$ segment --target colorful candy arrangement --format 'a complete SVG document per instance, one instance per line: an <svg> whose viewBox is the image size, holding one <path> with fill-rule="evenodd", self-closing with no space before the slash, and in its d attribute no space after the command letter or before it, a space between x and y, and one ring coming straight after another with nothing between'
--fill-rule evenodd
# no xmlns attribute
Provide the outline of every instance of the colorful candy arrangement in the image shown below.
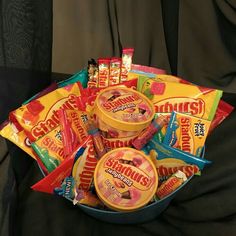
<svg viewBox="0 0 236 236"><path fill-rule="evenodd" d="M27 101L9 114L9 119L1 125L0 134L14 143L36 160L44 176L39 182L32 186L34 190L62 196L70 200L75 204L84 204L93 208L120 211L134 211L147 205L167 197L193 175L200 175L205 166L212 163L204 158L204 147L206 139L210 132L226 118L233 110L232 106L221 100L222 91L216 89L201 87L174 76L165 74L164 70L132 63L133 48L123 49L121 58L101 58L96 61L92 58L88 63L88 69L81 71L65 81L53 84Z"/></svg>

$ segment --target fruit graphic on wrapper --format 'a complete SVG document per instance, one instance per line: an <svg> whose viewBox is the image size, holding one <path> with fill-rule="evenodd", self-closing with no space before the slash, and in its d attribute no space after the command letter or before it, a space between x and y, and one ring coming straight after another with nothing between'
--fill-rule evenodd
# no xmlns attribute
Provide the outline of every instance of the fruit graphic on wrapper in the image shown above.
<svg viewBox="0 0 236 236"><path fill-rule="evenodd" d="M155 95L162 95L164 93L165 89L165 83L159 82L153 82L151 85L150 92Z"/></svg>
<svg viewBox="0 0 236 236"><path fill-rule="evenodd" d="M29 125L29 124L34 126L35 125L36 125L40 117L39 115L35 115L26 110L23 114L22 118L22 122Z"/></svg>
<svg viewBox="0 0 236 236"><path fill-rule="evenodd" d="M31 102L26 105L27 111L26 109L22 117L22 121L26 124L29 124L36 125L40 117L39 115L42 110L43 112L44 106L40 103L41 102L36 99L37 100L32 100Z"/></svg>

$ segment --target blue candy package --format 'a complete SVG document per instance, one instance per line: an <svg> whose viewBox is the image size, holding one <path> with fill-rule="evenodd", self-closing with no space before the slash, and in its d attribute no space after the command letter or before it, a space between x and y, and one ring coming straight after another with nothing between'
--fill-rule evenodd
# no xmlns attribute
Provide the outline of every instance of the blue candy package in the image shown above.
<svg viewBox="0 0 236 236"><path fill-rule="evenodd" d="M163 143L172 147L180 149L191 154L199 157L202 155L202 151L204 147L205 143L211 123L210 121L196 117L186 114L173 111L171 115L170 119L164 139Z"/></svg>
<svg viewBox="0 0 236 236"><path fill-rule="evenodd" d="M183 151L169 146L162 143L159 143L155 138L148 142L148 143L142 150L147 154L154 150L156 152L157 156L157 160L160 160L168 158L173 158L178 159L188 164L195 165L197 165L200 170L202 170L207 164L211 164L211 161L201 158L195 156L186 152L183 152Z"/></svg>

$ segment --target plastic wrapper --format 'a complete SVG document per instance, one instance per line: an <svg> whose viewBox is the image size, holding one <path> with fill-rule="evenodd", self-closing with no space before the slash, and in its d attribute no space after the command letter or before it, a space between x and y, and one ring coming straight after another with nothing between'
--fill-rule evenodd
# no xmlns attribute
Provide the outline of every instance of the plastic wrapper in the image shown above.
<svg viewBox="0 0 236 236"><path fill-rule="evenodd" d="M202 118L207 120L211 120L214 118L217 107L220 99L222 95L222 91L214 89L209 88L205 88L193 85L179 83L167 82L158 82L152 79L148 79L144 81L138 81L138 85L139 91L147 96L154 104L156 113L160 113L164 115L170 115L171 111L175 111L184 113L188 113L194 116Z"/></svg>
<svg viewBox="0 0 236 236"><path fill-rule="evenodd" d="M128 72L130 71L132 63L132 61L134 50L133 48L124 48L122 51L122 60L121 71L120 82L126 81L128 77Z"/></svg>
<svg viewBox="0 0 236 236"><path fill-rule="evenodd" d="M99 67L98 76L98 87L100 88L104 88L108 87L109 83L109 73L110 63L110 59L108 58L99 58L98 61L98 69Z"/></svg>
<svg viewBox="0 0 236 236"><path fill-rule="evenodd" d="M90 88L97 87L98 85L98 67L97 62L93 59L92 59L88 61L88 80L87 87Z"/></svg>
<svg viewBox="0 0 236 236"><path fill-rule="evenodd" d="M60 125L40 138L36 141L31 144L31 146L37 154L47 171L48 172L50 172L54 170L66 157L65 153L64 152L61 134L61 132Z"/></svg>
<svg viewBox="0 0 236 236"><path fill-rule="evenodd" d="M75 83L76 84L69 85L65 87L60 88L28 103L28 104L22 106L14 111L10 113L9 119L12 121L19 131L24 130L26 134L29 138L31 142L33 142L50 131L55 128L59 125L58 110L63 108L64 109L77 109L77 102L76 100L78 95L80 95L80 88L79 84Z"/></svg>
<svg viewBox="0 0 236 236"><path fill-rule="evenodd" d="M195 117L185 114L176 112L172 112L163 143L182 150L189 153L197 156L201 156L202 151L204 147L205 141L207 137L211 122L210 121Z"/></svg>
<svg viewBox="0 0 236 236"><path fill-rule="evenodd" d="M115 85L120 83L121 66L121 58L119 58L113 57L112 59L111 57L110 66L110 70L109 81L109 85Z"/></svg>
<svg viewBox="0 0 236 236"><path fill-rule="evenodd" d="M157 140L153 139L148 142L148 144L142 149L145 153L149 154L151 151L156 152L156 156L157 160L160 160L168 158L172 158L181 160L188 164L197 165L200 170L201 170L207 165L212 163L211 161L201 158L195 156L191 154L184 152L183 151L166 145L162 143L159 143Z"/></svg>
<svg viewBox="0 0 236 236"><path fill-rule="evenodd" d="M82 111L63 109L58 110L58 115L60 123L61 133L64 150L65 155L70 155L76 148L79 144L87 138L88 133L88 129L89 117L87 113Z"/></svg>

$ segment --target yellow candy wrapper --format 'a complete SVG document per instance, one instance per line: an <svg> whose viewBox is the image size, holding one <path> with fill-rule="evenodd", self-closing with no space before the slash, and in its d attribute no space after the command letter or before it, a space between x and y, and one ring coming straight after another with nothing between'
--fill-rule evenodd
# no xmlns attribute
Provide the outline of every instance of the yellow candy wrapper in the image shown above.
<svg viewBox="0 0 236 236"><path fill-rule="evenodd" d="M19 130L24 130L26 134L30 139L31 143L35 141L59 125L58 110L63 108L66 109L77 109L77 104L76 99L79 94L80 96L80 87L79 83L75 83L55 90L49 93L22 106L14 111L10 113L10 120L16 125Z"/></svg>

